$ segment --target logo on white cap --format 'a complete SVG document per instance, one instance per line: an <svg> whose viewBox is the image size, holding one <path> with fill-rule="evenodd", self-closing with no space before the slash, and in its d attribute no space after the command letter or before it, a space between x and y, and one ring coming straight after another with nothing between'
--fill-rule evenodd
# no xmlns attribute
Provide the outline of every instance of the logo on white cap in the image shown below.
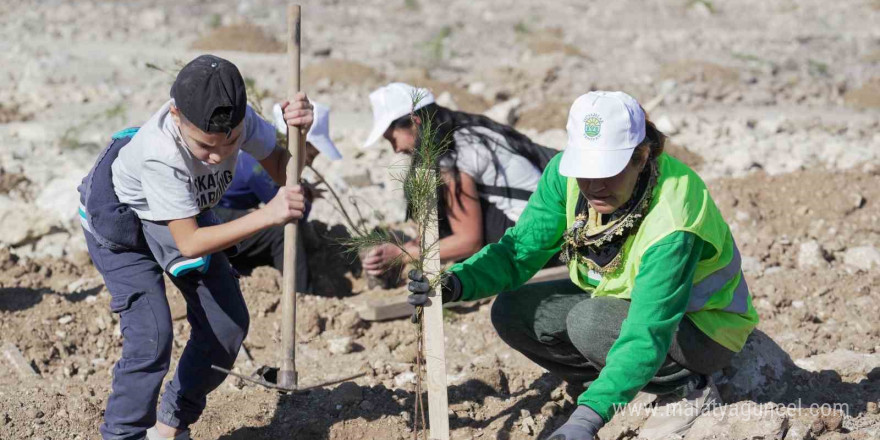
<svg viewBox="0 0 880 440"><path fill-rule="evenodd" d="M398 82L388 84L372 92L369 96L373 114L373 127L363 147L368 147L376 143L395 120L427 105L435 102L434 96L427 89L417 88L407 84Z"/></svg>
<svg viewBox="0 0 880 440"><path fill-rule="evenodd" d="M587 115L584 119L584 135L586 139L592 140L598 138L600 135L601 127L603 120L599 114L595 113L592 113Z"/></svg>

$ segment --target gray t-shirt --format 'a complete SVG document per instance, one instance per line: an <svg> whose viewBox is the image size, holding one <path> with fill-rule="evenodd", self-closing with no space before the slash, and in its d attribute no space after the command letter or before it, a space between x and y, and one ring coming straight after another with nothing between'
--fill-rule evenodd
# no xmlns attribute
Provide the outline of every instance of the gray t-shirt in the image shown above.
<svg viewBox="0 0 880 440"><path fill-rule="evenodd" d="M192 217L217 204L234 176L237 154L232 154L220 164L212 165L195 158L186 146L169 110L173 101L169 100L140 129L122 150L112 165L114 191L121 202L130 206L141 219L153 221L165 221ZM244 130L240 138L240 148L261 161L273 151L276 141L275 128L255 113L249 106L244 121Z"/></svg>
<svg viewBox="0 0 880 440"><path fill-rule="evenodd" d="M506 139L501 135L485 127L469 127L458 130L453 133L456 150L455 166L459 171L472 177L476 184L481 185L507 187L534 192L541 177L541 171L525 158L510 151ZM517 221L528 201L480 193L480 197L484 198L491 203L513 221ZM448 156L440 161L440 169L451 169L453 164ZM494 141L488 143L488 149L473 132L483 135Z"/></svg>

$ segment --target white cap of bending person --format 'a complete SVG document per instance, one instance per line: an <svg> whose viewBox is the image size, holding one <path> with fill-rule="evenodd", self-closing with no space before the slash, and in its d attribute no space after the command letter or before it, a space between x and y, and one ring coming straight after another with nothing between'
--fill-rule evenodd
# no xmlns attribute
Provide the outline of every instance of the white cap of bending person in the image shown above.
<svg viewBox="0 0 880 440"><path fill-rule="evenodd" d="M307 142L311 143L320 153L326 155L330 160L335 161L341 159L342 155L330 137L329 130L329 108L316 102L311 102L313 107L314 119L306 138ZM284 120L282 110L279 104L273 105L273 115L274 123L279 132L286 135L287 131L287 125Z"/></svg>
<svg viewBox="0 0 880 440"><path fill-rule="evenodd" d="M628 94L621 92L595 91L577 97L570 110L566 127L568 139L559 167L559 173L566 177L599 179L615 176L624 170L635 149L645 139L645 114L638 102Z"/></svg>
<svg viewBox="0 0 880 440"><path fill-rule="evenodd" d="M369 95L373 114L373 127L363 147L366 148L373 145L379 140L394 121L412 112L436 101L433 94L426 89L414 87L405 83L395 82L379 88Z"/></svg>

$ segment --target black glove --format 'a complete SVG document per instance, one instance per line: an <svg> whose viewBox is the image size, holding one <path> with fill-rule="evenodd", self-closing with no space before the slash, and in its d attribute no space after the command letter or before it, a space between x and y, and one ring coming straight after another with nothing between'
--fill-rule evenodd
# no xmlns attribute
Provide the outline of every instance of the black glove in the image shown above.
<svg viewBox="0 0 880 440"><path fill-rule="evenodd" d="M430 286L428 281L424 276L422 272L417 270L411 270L408 274L409 280L408 289L411 293L408 297L408 302L414 306L423 306L427 303ZM454 274L446 273L442 275L441 287L442 303L454 302L460 299L461 295L461 284L458 278Z"/></svg>
<svg viewBox="0 0 880 440"><path fill-rule="evenodd" d="M584 405L579 405L569 418L567 422L551 434L547 440L594 440L595 436L598 431L604 424L602 417L591 408Z"/></svg>

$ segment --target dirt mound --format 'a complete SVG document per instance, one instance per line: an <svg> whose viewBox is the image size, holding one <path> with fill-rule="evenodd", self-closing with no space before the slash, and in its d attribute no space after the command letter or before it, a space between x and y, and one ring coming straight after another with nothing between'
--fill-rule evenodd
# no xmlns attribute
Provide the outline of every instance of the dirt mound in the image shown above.
<svg viewBox="0 0 880 440"><path fill-rule="evenodd" d="M561 101L543 102L541 105L523 110L518 117L515 126L521 129L533 129L541 132L553 129L565 129L568 112L571 106L571 102Z"/></svg>
<svg viewBox="0 0 880 440"><path fill-rule="evenodd" d="M0 103L0 124L5 124L13 122L23 122L32 119L33 115L26 113L22 111L19 104L13 103Z"/></svg>
<svg viewBox="0 0 880 440"><path fill-rule="evenodd" d="M710 62L691 60L682 60L674 62L663 64L660 68L659 74L662 79L673 79L682 83L698 81L702 82L722 84L729 84L736 83L739 79L739 72L735 69Z"/></svg>
<svg viewBox="0 0 880 440"><path fill-rule="evenodd" d="M880 78L875 78L858 88L847 91L844 96L844 100L846 104L852 107L861 109L880 108Z"/></svg>
<svg viewBox="0 0 880 440"><path fill-rule="evenodd" d="M334 84L347 86L362 85L370 87L374 87L380 85L384 80L384 76L370 67L357 62L339 59L327 59L306 66L303 70L303 78L304 84L314 85L324 81Z"/></svg>
<svg viewBox="0 0 880 440"><path fill-rule="evenodd" d="M201 36L189 46L193 49L209 51L222 50L247 52L280 53L287 51L285 45L254 24L248 23L241 23L217 27L211 30L207 35Z"/></svg>

